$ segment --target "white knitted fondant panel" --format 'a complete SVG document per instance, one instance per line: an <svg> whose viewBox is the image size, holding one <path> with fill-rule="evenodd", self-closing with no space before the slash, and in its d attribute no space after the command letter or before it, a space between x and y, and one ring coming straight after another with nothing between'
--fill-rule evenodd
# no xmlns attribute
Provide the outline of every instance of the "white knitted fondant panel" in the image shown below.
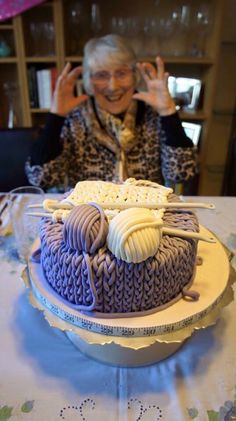
<svg viewBox="0 0 236 421"><path fill-rule="evenodd" d="M142 205L149 204L147 205L166 203L168 195L172 193L172 189L160 185L155 183L144 180L127 179L123 184L115 184L111 182L97 181L86 181L78 182L73 190L70 194L63 202L71 204L75 206L86 203L93 202L104 204L120 205L125 204L134 207L139 204ZM156 210L152 210L155 216L161 218L163 215L164 209L160 209ZM114 208L111 212L112 216L120 210L115 211Z"/></svg>

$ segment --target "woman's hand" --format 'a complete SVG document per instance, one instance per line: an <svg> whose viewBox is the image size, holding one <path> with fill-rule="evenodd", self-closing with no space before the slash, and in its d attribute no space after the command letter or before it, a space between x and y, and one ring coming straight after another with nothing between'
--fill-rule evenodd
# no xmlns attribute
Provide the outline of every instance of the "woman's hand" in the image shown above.
<svg viewBox="0 0 236 421"><path fill-rule="evenodd" d="M168 87L168 80L169 74L165 71L164 64L161 58L157 56L156 61L156 67L150 63L138 63L137 66L141 73L146 83L147 87L147 92L143 92L135 93L133 96L134 99L142 100L143 101L155 109L161 116L165 116L170 115L176 112L175 104L169 92Z"/></svg>
<svg viewBox="0 0 236 421"><path fill-rule="evenodd" d="M75 97L74 92L76 81L82 72L82 68L83 67L79 66L71 70L71 64L67 63L62 72L59 76L56 83L55 90L53 94L51 109L50 111L53 113L64 117L65 116L76 107L86 100L88 99L88 95L80 95L79 97Z"/></svg>

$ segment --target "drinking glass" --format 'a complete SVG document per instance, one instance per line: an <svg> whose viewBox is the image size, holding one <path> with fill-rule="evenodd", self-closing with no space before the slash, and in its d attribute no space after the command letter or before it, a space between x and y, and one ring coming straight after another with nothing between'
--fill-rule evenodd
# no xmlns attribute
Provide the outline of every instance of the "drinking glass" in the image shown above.
<svg viewBox="0 0 236 421"><path fill-rule="evenodd" d="M172 54L173 46L173 35L175 27L174 24L173 20L168 16L164 16L160 15L157 20L157 25L156 29L159 42L159 51L161 55L170 55Z"/></svg>
<svg viewBox="0 0 236 421"><path fill-rule="evenodd" d="M188 42L190 27L190 5L182 4L174 8L171 12L171 19L173 23L173 49L172 54L177 56L186 55L188 52Z"/></svg>
<svg viewBox="0 0 236 421"><path fill-rule="evenodd" d="M87 21L86 20L86 14L85 5L80 1L73 1L68 11L69 13L69 17L70 39L70 44L69 46L70 50L70 54L75 55L80 54L82 50L81 33L84 33Z"/></svg>
<svg viewBox="0 0 236 421"><path fill-rule="evenodd" d="M18 104L19 104L19 97L20 95L18 83L14 82L9 81L11 82L5 82L3 85L3 89L8 101L8 113L7 126L10 130L11 129L19 125L21 120L20 116L20 112Z"/></svg>
<svg viewBox="0 0 236 421"><path fill-rule="evenodd" d="M42 22L42 31L46 41L45 44L45 50L44 55L47 56L51 56L55 54L55 35L54 26L53 22L49 22Z"/></svg>
<svg viewBox="0 0 236 421"><path fill-rule="evenodd" d="M30 32L31 44L30 42L31 50L30 52L32 56L38 56L42 55L42 27L40 22L30 22L30 26L29 28Z"/></svg>
<svg viewBox="0 0 236 421"><path fill-rule="evenodd" d="M146 55L156 56L160 49L158 38L158 22L157 18L152 16L149 16L144 19L143 29L144 41L144 45L143 49L144 49Z"/></svg>
<svg viewBox="0 0 236 421"><path fill-rule="evenodd" d="M187 54L188 34L190 27L190 5L183 4L179 4L178 6L169 9L168 12L163 15L160 15L157 26L158 30L158 33L161 45L161 53L165 55L172 55L179 56Z"/></svg>
<svg viewBox="0 0 236 421"><path fill-rule="evenodd" d="M10 191L8 196L10 217L18 255L21 262L26 263L30 256L31 250L33 243L38 236L39 230L39 218L27 215L27 212L30 212L29 205L34 204L42 204L44 199L44 193L42 189L38 187L30 186L23 186L14 189Z"/></svg>
<svg viewBox="0 0 236 421"><path fill-rule="evenodd" d="M95 3L94 2L91 6L91 28L93 36L97 36L101 30L102 28L101 13L99 4Z"/></svg>
<svg viewBox="0 0 236 421"><path fill-rule="evenodd" d="M209 36L213 26L213 19L212 12L208 3L204 3L199 5L195 11L194 15L192 19L192 24L195 36L195 39L192 48L191 54L202 57L206 55L206 41L208 36Z"/></svg>

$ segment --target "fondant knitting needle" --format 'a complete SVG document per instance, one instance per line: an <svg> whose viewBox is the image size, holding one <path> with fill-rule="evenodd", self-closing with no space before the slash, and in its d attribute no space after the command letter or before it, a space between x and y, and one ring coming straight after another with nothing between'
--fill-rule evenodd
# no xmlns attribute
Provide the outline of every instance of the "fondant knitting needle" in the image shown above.
<svg viewBox="0 0 236 421"><path fill-rule="evenodd" d="M155 203L131 203L127 202L123 203L107 203L105 202L98 204L102 207L106 209L118 209L139 208L157 209L168 208L200 208L211 209L215 209L215 205L213 204L201 203L175 202Z"/></svg>
<svg viewBox="0 0 236 421"><path fill-rule="evenodd" d="M162 226L161 229L163 234L164 234L186 238L201 240L210 243L214 243L217 241L212 237L208 237L196 232L188 231ZM27 213L26 214L30 216L42 217L46 217L52 219L53 219L53 215L51 213L35 212L29 213L31 212ZM62 217L59 221L63 221Z"/></svg>
<svg viewBox="0 0 236 421"><path fill-rule="evenodd" d="M49 206L45 205L44 207L44 203L34 204L28 205L27 208L42 208L49 207L49 208L54 210L55 209L59 209L72 210L74 206L70 204L61 202L57 202L54 204L50 204Z"/></svg>
<svg viewBox="0 0 236 421"><path fill-rule="evenodd" d="M52 212L50 213L49 211L48 213L44 212L26 212L25 214L28 216L43 217L52 218Z"/></svg>
<svg viewBox="0 0 236 421"><path fill-rule="evenodd" d="M185 238L196 239L211 243L215 243L216 241L214 237L210 237L204 236L202 234L195 232L172 228L166 227L163 226L162 230L163 234L167 234L168 235L181 237Z"/></svg>
<svg viewBox="0 0 236 421"><path fill-rule="evenodd" d="M187 202L177 202L155 203L131 203L127 202L123 203L114 203L104 202L100 203L96 202L100 206L105 209L117 209L140 208L156 209L169 208L178 208L182 209L189 208L198 208L211 209L215 209L215 205L207 203ZM73 205L68 203L58 202L50 205L50 209L59 209L72 210L75 205ZM27 207L30 208L37 208L44 207L43 204L32 204ZM77 204L77 206L84 204L86 204L81 202Z"/></svg>

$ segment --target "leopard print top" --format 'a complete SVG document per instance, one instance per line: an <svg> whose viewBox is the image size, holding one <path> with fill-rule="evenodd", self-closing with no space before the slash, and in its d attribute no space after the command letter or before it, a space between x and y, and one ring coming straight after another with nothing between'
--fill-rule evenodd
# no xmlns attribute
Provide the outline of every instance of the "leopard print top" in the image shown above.
<svg viewBox="0 0 236 421"><path fill-rule="evenodd" d="M115 162L116 158L112 152L102 145L97 142L93 134L89 131L81 111L82 106L75 109L67 118L62 129L61 136L63 143L63 151L57 158L43 165L31 165L29 159L26 164L26 171L29 181L32 185L41 186L45 188L56 186L66 189L73 187L78 181L99 179L108 181L112 181L114 177ZM128 177L132 177L138 179L148 179L162 184L166 182L176 183L190 178L195 174L196 168L196 149L192 147L172 147L165 144L166 136L161 127L161 119L151 108L147 106L143 115L142 121L138 123L136 128L137 138L136 144L127 156Z"/></svg>

